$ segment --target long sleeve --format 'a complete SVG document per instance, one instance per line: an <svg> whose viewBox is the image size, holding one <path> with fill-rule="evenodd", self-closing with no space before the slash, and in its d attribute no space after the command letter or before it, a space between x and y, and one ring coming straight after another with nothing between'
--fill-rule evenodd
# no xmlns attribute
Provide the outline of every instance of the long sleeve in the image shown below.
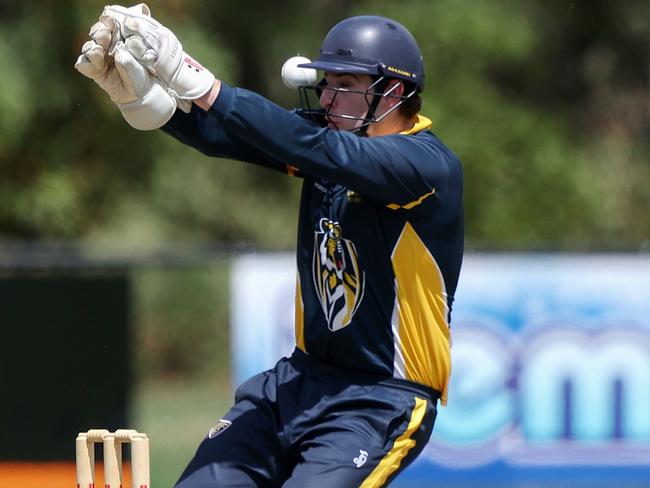
<svg viewBox="0 0 650 488"><path fill-rule="evenodd" d="M210 112L226 133L235 138L246 141L268 155L298 168L303 174L332 181L350 188L379 203L398 208L410 208L434 193L439 197L445 194L450 180L460 178L460 166L457 157L427 130L420 134L404 135L398 134L380 137L360 137L352 133L324 128L304 119L295 113L285 110L253 92L222 85L220 93Z"/></svg>
<svg viewBox="0 0 650 488"><path fill-rule="evenodd" d="M206 112L193 105L190 114L177 110L171 120L161 129L183 143L192 147L209 156L239 160L278 170L287 173L292 173L292 169L287 167L287 164L268 155L254 145L225 131L216 116L210 112Z"/></svg>

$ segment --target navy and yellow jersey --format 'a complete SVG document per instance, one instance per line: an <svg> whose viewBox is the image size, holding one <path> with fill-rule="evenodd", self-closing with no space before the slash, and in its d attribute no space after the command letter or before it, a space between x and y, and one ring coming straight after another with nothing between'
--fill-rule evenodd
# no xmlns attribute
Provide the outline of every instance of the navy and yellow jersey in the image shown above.
<svg viewBox="0 0 650 488"><path fill-rule="evenodd" d="M429 129L431 122L420 115L415 126L406 133L375 137L360 137L350 132L331 130L277 106L257 94L223 85L214 106L207 112L194 107L189 115L178 111L163 130L208 155L250 162L303 177L297 247L296 346L319 361L349 371L352 379L355 372L397 378L422 384L441 392L445 404L450 370L450 314L463 254L462 170L459 160Z"/></svg>

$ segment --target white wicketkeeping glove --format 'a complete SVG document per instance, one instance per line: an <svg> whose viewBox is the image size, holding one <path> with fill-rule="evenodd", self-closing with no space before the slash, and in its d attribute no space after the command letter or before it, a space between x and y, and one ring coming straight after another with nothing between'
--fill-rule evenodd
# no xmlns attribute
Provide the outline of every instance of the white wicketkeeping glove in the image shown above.
<svg viewBox="0 0 650 488"><path fill-rule="evenodd" d="M92 39L84 44L80 55L74 67L84 75L92 79L109 94L112 101L117 105L126 121L133 127L140 130L151 130L159 128L171 118L177 108L177 102L165 89L159 80L140 64L125 47L123 42L110 26L101 21L93 25L90 34Z"/></svg>
<svg viewBox="0 0 650 488"><path fill-rule="evenodd" d="M104 7L103 16L111 17L119 27L121 36L125 39L125 46L134 57L160 78L173 96L181 100L194 100L200 98L211 89L215 81L214 75L183 51L183 47L177 37L168 29L151 17L150 10L146 4L140 4L130 8L126 8L118 5Z"/></svg>

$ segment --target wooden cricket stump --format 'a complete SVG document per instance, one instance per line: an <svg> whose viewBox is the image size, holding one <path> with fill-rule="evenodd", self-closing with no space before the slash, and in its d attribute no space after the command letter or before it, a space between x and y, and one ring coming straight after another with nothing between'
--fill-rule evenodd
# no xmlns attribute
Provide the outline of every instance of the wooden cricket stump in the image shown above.
<svg viewBox="0 0 650 488"><path fill-rule="evenodd" d="M114 432L103 429L93 429L86 432L79 433L76 439L76 466L77 488L95 488L95 443L103 443L104 484L106 488L122 488L123 484L122 467L122 444L131 443L131 479L133 488L150 488L149 441L146 434L129 429L120 429Z"/></svg>

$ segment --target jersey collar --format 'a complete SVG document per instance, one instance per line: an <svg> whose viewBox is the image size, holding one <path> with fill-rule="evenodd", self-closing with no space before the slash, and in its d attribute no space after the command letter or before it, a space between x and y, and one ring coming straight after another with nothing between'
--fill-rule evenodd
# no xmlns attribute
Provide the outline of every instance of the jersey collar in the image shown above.
<svg viewBox="0 0 650 488"><path fill-rule="evenodd" d="M417 133L427 129L432 126L432 121L428 118L424 116L418 114L416 122L413 127L406 131L400 132L400 134L405 135L409 135Z"/></svg>

